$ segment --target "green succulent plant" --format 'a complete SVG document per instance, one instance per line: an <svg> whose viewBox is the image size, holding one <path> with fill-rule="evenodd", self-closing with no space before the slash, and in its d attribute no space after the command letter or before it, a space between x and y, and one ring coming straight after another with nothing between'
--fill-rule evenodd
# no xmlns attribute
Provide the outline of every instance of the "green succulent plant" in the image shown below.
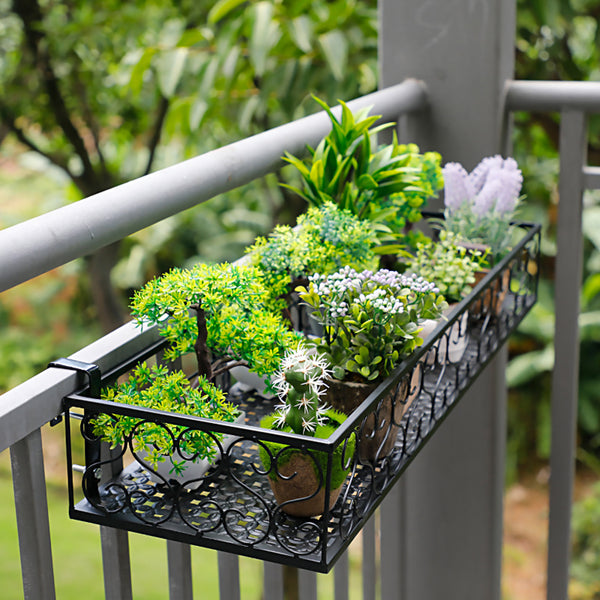
<svg viewBox="0 0 600 600"><path fill-rule="evenodd" d="M393 126L393 122L374 127L380 116L368 116L369 108L352 113L346 104L341 101L342 116L339 122L322 99L314 98L328 113L333 129L319 144L316 149L309 148L310 157L305 161L287 153L284 159L300 173L303 183L302 189L289 185L285 186L302 197L312 206L321 206L327 202L333 202L343 209L347 209L361 219L367 219L379 225L379 238L382 243L379 253L389 253L392 249L386 241L404 242L406 225L421 220L420 209L429 197L436 196L443 183L440 164L442 159L438 153L428 152L422 155L415 144L401 145L394 134L392 143L373 148L373 137L378 131Z"/></svg>
<svg viewBox="0 0 600 600"><path fill-rule="evenodd" d="M331 275L327 276L316 274L310 277L308 289L299 287L300 298L312 309L312 315L323 325L324 335L312 342L320 353L324 355L332 366L333 376L339 380L353 380L363 382L376 382L388 376L399 361L411 354L424 341L419 336L421 320L438 318L446 305L437 288L431 283L416 275L406 276L396 272L381 269L375 273L369 271L357 272L348 266Z"/></svg>
<svg viewBox="0 0 600 600"><path fill-rule="evenodd" d="M322 405L322 398L327 386L326 382L330 377L329 366L325 357L300 343L297 348L286 354L273 381L280 402L277 406L275 412L261 420L261 427L286 431L313 437L327 438L346 420L346 415ZM355 437L353 433L348 440L335 448L331 465L331 486L334 490L342 484L348 472L355 447ZM279 469L286 464L294 455L303 451L273 442L266 442L258 448L263 465L269 470L269 476L274 480L278 479L277 469L270 470L272 457L277 457L276 461ZM312 452L316 477L327 472L329 456L322 452Z"/></svg>
<svg viewBox="0 0 600 600"><path fill-rule="evenodd" d="M257 267L262 273L266 286L278 296L282 296L294 289L296 281L305 279L311 274L317 272L327 274L333 272L346 265L352 265L358 268L367 268L376 264L376 256L373 250L377 243L377 234L370 222L360 220L348 210L343 210L328 200L322 206L309 208L307 212L299 217L295 228L283 225L277 226L269 236L257 238L255 244L247 249L251 264Z"/></svg>
<svg viewBox="0 0 600 600"><path fill-rule="evenodd" d="M186 375L180 370L171 372L164 366L149 367L145 362L134 368L127 381L103 389L101 399L112 402L230 422L234 421L239 413L237 408L226 400L223 392L203 377L199 378L197 387L192 387ZM113 448L124 444L131 438L134 453L147 452L145 459L154 469L170 455L173 466L173 474L178 475L184 471L187 462L184 458L209 460L215 457L217 450L215 439L221 441L224 435L218 433L208 433L180 426L163 424L135 417L102 413L92 420L93 432ZM178 438L179 453L175 452L174 443Z"/></svg>
<svg viewBox="0 0 600 600"><path fill-rule="evenodd" d="M439 241L430 240L417 243L416 253L411 257L405 260L407 271L421 276L435 284L440 292L449 303L455 303L460 301L470 293L472 284L476 282L475 273L487 267L487 251L469 250L460 244L459 238L456 234L446 231L440 231Z"/></svg>

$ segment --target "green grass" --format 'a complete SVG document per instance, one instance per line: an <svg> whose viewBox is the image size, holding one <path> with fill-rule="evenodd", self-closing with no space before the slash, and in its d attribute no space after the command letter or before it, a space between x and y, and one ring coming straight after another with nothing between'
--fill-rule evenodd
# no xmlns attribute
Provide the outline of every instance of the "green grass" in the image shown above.
<svg viewBox="0 0 600 600"><path fill-rule="evenodd" d="M58 600L80 600L85 593L85 600L104 600L103 580L100 539L97 525L68 519L68 495L62 485L48 483L47 491L56 591ZM0 467L0 579L2 600L21 600L23 596L16 522L11 477L7 467L7 458L3 452ZM168 587L166 541L137 534L130 534L130 550L133 592L134 598L146 600L163 600L168 597ZM217 553L211 550L194 547L192 553L193 584L195 597L202 598L218 598ZM244 558L240 562L241 582L244 598L258 600L261 596L262 564L258 561Z"/></svg>
<svg viewBox="0 0 600 600"><path fill-rule="evenodd" d="M99 526L69 519L67 492L62 482L52 480L47 483L48 507L51 535L56 594L58 600L80 600L85 594L85 600L104 600L103 578ZM4 600L22 600L23 596L15 512L8 452L0 453L0 585L2 590L0 596ZM143 600L165 600L168 596L168 586L166 542L161 539L131 533L129 537L132 575L133 598ZM217 552L208 549L192 547L192 566L194 598L219 598L218 581ZM262 562L241 556L240 561L240 582L242 600L260 600L262 596ZM350 551L350 599L362 598L359 553ZM331 600L334 596L333 571L326 575L318 575L318 595L320 600Z"/></svg>

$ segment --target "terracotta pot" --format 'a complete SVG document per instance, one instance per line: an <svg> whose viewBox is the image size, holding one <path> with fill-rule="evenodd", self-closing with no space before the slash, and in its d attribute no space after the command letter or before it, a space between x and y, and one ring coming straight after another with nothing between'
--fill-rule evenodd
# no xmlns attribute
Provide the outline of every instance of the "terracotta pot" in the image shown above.
<svg viewBox="0 0 600 600"><path fill-rule="evenodd" d="M310 517L322 514L325 506L325 482L320 481L321 477L325 477L324 471L320 478L315 462L310 455L304 454L299 451L291 450L283 452L280 456L276 471L282 477L268 478L269 482L277 503L281 505L281 510L290 515L298 517ZM341 490L341 485L329 492L329 509L333 508ZM283 464L279 464L282 458L286 459ZM290 504L283 504L291 500Z"/></svg>
<svg viewBox="0 0 600 600"><path fill-rule="evenodd" d="M478 301L471 305L470 312L481 316L486 313L490 312L496 316L500 314L504 300L509 290L510 280L510 268L506 268L499 277L494 280L489 287L484 290ZM489 274L490 269L485 269L480 271L475 272L476 286L483 278Z"/></svg>
<svg viewBox="0 0 600 600"><path fill-rule="evenodd" d="M397 385L393 387L385 397L381 399L377 407L365 419L359 429L357 447L359 458L363 461L374 461L382 459L389 455L393 450L399 429L398 425L414 399L418 394L409 395L409 379L405 378ZM334 379L328 382L328 388L324 398L325 403L349 416L379 384L368 384Z"/></svg>

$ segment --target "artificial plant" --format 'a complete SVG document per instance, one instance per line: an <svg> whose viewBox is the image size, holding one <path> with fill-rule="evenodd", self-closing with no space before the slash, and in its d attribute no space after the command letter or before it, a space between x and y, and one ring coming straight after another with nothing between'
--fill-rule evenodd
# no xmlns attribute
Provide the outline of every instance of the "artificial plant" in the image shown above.
<svg viewBox="0 0 600 600"><path fill-rule="evenodd" d="M422 219L420 209L430 196L436 196L442 185L440 155L434 152L419 153L419 148L414 144L399 144L395 134L391 143L378 146L374 137L379 131L391 127L393 123L374 126L381 116L369 116L369 108L362 109L353 114L346 104L341 101L341 120L337 119L331 110L322 100L315 98L328 114L333 128L314 150L309 147L309 158L304 160L287 153L284 159L296 168L302 179L302 188L292 185L286 186L306 200L310 206L321 206L328 201L350 211L361 219L367 219L380 226L379 237L382 242L391 240L405 242L406 227ZM388 253L391 249L384 243L379 253Z"/></svg>
<svg viewBox="0 0 600 600"><path fill-rule="evenodd" d="M489 247L489 260L493 264L503 257L510 249L514 231L512 223L519 204L523 177L514 158L503 158L499 155L483 158L472 172L468 173L460 163L448 163L443 167L444 185L444 220L434 220L435 225L455 234L463 244Z"/></svg>
<svg viewBox="0 0 600 600"><path fill-rule="evenodd" d="M471 292L471 287L476 281L476 273L487 265L487 251L481 251L476 249L468 250L464 245L460 245L457 235L448 231L440 231L439 240L434 241L428 238L418 243L414 254L407 258L403 258L407 272L416 274L435 284L448 303L458 303Z"/></svg>
<svg viewBox="0 0 600 600"><path fill-rule="evenodd" d="M423 320L438 318L447 305L434 284L417 275L406 275L384 269L358 272L348 266L329 276L318 274L309 277L309 288L299 288L300 298L309 305L314 317L323 325L323 336L312 342L320 353L324 354L331 365L333 375L336 379L369 383L380 381L390 374L397 363L412 353L424 341L419 336L420 324Z"/></svg>
<svg viewBox="0 0 600 600"><path fill-rule="evenodd" d="M263 283L261 273L254 267L225 264L215 265L200 264L190 269L174 269L149 282L134 295L131 305L132 314L140 325L157 325L161 335L168 339L169 344L164 357L170 361L190 352L195 352L200 374L211 380L235 364L246 365L258 374L267 377L277 370L281 357L300 335L290 330L281 315L282 305L277 302Z"/></svg>
<svg viewBox="0 0 600 600"><path fill-rule="evenodd" d="M267 237L259 237L247 251L251 264L257 267L262 273L266 285L277 297L286 295L311 274L318 272L328 274L346 265L351 265L357 268L367 268L373 266L376 261L376 256L373 250L377 243L377 234L371 222L359 220L351 211L341 209L331 201L326 201L323 205L311 208L298 218L296 227L292 228L286 225L276 226L273 232Z"/></svg>
<svg viewBox="0 0 600 600"><path fill-rule="evenodd" d="M226 401L224 393L204 377L199 377L197 386L193 387L184 373L178 370L171 372L164 366L149 366L144 362L135 367L126 381L103 389L102 394L103 400L169 412L231 422L235 420L239 413L238 408ZM93 433L110 444L111 448L127 444L135 454L146 453L144 460L156 469L158 464L170 456L174 476L182 473L188 460L204 459L212 460L217 452L216 441L222 441L223 435L215 432L211 434L181 426L162 423L144 418L102 413L93 418Z"/></svg>

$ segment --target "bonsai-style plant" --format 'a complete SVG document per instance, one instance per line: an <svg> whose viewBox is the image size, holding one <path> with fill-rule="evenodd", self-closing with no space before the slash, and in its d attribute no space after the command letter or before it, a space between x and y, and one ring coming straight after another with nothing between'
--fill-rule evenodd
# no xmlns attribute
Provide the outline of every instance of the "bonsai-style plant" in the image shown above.
<svg viewBox="0 0 600 600"><path fill-rule="evenodd" d="M443 169L444 184L445 220L437 221L437 225L455 234L460 241L468 245L481 245L489 248L489 260L493 265L510 250L514 228L511 224L519 203L523 176L514 158L505 158L498 155L484 158L470 174L458 163L447 163Z"/></svg>
<svg viewBox="0 0 600 600"><path fill-rule="evenodd" d="M135 294L131 304L132 314L140 325L157 325L161 334L170 341L164 359L171 361L187 353L195 352L198 364L198 372L211 382L218 375L236 365L245 365L261 376L268 377L277 370L281 358L287 349L293 346L301 335L290 330L281 315L282 303L275 300L264 284L259 270L250 266L236 266L228 264L214 265L199 264L190 269L174 269L151 281Z"/></svg>
<svg viewBox="0 0 600 600"><path fill-rule="evenodd" d="M324 407L321 402L330 374L327 361L324 357L300 344L296 349L288 353L281 362L281 367L273 380L280 402L275 411L261 421L261 427L327 439L345 420L346 416L330 408ZM259 449L261 460L268 474L270 485L283 511L295 516L313 516L322 513L325 505L326 477L328 473L329 456L323 452L309 452L274 442L263 442ZM354 451L354 435L334 449L331 465L329 508L334 505L342 485L349 471Z"/></svg>
<svg viewBox="0 0 600 600"><path fill-rule="evenodd" d="M465 246L460 245L458 235L449 231L441 231L437 242L430 239L418 243L415 254L404 260L407 272L417 274L434 284L449 304L454 304L459 302L470 293L471 287L476 281L476 273L487 266L487 250L481 251L476 249L468 250Z"/></svg>
<svg viewBox="0 0 600 600"><path fill-rule="evenodd" d="M374 127L380 116L368 116L368 107L353 114L344 102L340 101L342 108L341 121L337 120L327 105L322 100L314 98L328 113L333 129L319 144L316 149L309 148L310 157L305 161L288 153L284 159L294 166L302 178L302 188L289 185L285 186L302 197L312 206L321 206L327 202L333 202L341 208L349 210L359 218L369 220L380 225L379 236L382 247L378 250L380 254L386 254L393 251L395 246L388 246L391 239L395 245L405 242L406 226L421 219L420 209L429 197L436 196L442 185L442 180L439 154L432 152L421 154L416 144L400 145L394 135L392 143L374 147L374 134L395 124L389 123Z"/></svg>
<svg viewBox="0 0 600 600"><path fill-rule="evenodd" d="M142 459L155 470L166 461L169 467L168 473L176 476L182 474L191 461L214 459L218 450L216 441L222 442L223 434L211 433L134 417L101 413L92 420L94 434L114 448L120 446L128 447L138 459ZM230 422L235 421L239 414L238 409L226 400L223 392L204 377L199 377L197 387L193 387L184 373L179 370L171 372L164 366L149 366L144 362L134 368L127 381L105 388L102 392L102 399L112 402Z"/></svg>

